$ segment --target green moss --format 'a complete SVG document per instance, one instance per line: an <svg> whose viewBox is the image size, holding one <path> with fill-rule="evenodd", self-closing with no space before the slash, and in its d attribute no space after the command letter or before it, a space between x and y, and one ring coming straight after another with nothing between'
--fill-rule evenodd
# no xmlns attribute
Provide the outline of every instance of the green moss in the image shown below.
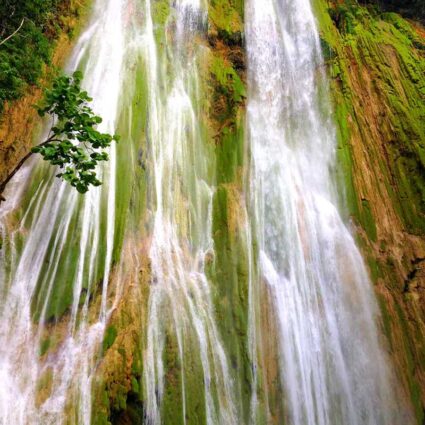
<svg viewBox="0 0 425 425"><path fill-rule="evenodd" d="M105 332L102 346L103 348L103 352L104 352L112 346L116 338L117 334L117 330L114 326L110 325L112 326L108 326Z"/></svg>
<svg viewBox="0 0 425 425"><path fill-rule="evenodd" d="M339 193L343 194L343 205L347 207L349 212L356 217L360 216L357 194L354 187L353 174L352 149L349 142L350 138L350 132L348 128L347 122L349 115L345 101L340 99L334 106L336 127L337 131L337 162L338 166L337 171L337 182L339 182Z"/></svg>
<svg viewBox="0 0 425 425"><path fill-rule="evenodd" d="M92 420L92 424L95 425L112 425L112 423L109 419L108 415L106 413L102 412L97 412L97 416Z"/></svg>
<svg viewBox="0 0 425 425"><path fill-rule="evenodd" d="M211 42L212 48L208 71L210 75L210 96L209 115L214 128L216 167L216 190L213 201L213 234L215 255L207 265L207 275L214 289L214 302L217 322L226 353L230 361L230 373L234 378L234 395L241 424L249 421L252 372L248 354L248 262L242 209L242 177L245 154L245 133L244 124L246 91L244 77L244 64L245 60L242 48L242 37L243 1L214 0L209 3L209 17L211 24ZM220 41L215 40L216 35Z"/></svg>
<svg viewBox="0 0 425 425"><path fill-rule="evenodd" d="M133 376L131 376L131 383L132 391L137 394L140 392L140 386L138 380Z"/></svg>
<svg viewBox="0 0 425 425"><path fill-rule="evenodd" d="M215 56L211 63L210 70L213 75L216 79L221 88L226 91L227 97L235 102L240 102L246 95L245 85L244 84L237 73L231 65L227 65L221 57Z"/></svg>
<svg viewBox="0 0 425 425"><path fill-rule="evenodd" d="M392 319L387 307L387 301L381 294L377 294L377 297L381 313L383 324L383 329L386 336L389 342L391 350L395 347L393 347L392 332Z"/></svg>
<svg viewBox="0 0 425 425"><path fill-rule="evenodd" d="M240 217L235 197L237 193L234 187L220 184L217 189L213 207L213 233L215 250L216 254L213 265L209 271L209 277L216 289L215 302L216 307L217 321L231 364L232 374L236 375L240 384L235 395L236 400L241 400L239 407L241 417L247 419L249 408L251 381L251 369L248 354L248 272L246 246L239 227L241 223L237 222L237 227L233 228L235 216Z"/></svg>
<svg viewBox="0 0 425 425"><path fill-rule="evenodd" d="M216 55L212 57L211 64L209 69L212 77L212 101L210 109L210 116L219 123L220 129L220 139L222 140L222 134L226 137L229 133L235 131L239 112L239 107L243 105L246 94L245 86L235 69L232 63Z"/></svg>
<svg viewBox="0 0 425 425"><path fill-rule="evenodd" d="M40 344L39 353L40 358L42 356L49 350L51 343L51 341L49 337L44 339L43 339Z"/></svg>
<svg viewBox="0 0 425 425"><path fill-rule="evenodd" d="M362 209L360 219L362 226L365 230L368 236L371 241L376 242L377 238L377 231L375 222L370 206L369 201L363 198L361 203Z"/></svg>
<svg viewBox="0 0 425 425"><path fill-rule="evenodd" d="M209 3L209 18L213 24L227 36L237 33L241 34L243 27L242 20L243 16L244 4L243 0L211 0Z"/></svg>
<svg viewBox="0 0 425 425"><path fill-rule="evenodd" d="M62 250L56 248L55 240L59 231L60 224L59 219L54 225L54 229L48 250L43 262L39 280L37 284L34 296L32 299L32 308L34 320L38 321L45 305L46 307L46 314L45 318L48 320L57 319L67 312L73 301L73 288L77 271L78 263L81 254L80 247L80 239L79 232L73 231L79 228L79 217L81 213L82 197L79 195L77 212L72 217L70 221L68 231L62 236L65 240ZM66 207L65 202L60 208L59 217L66 216ZM84 292L88 289L86 281L82 288ZM52 285L52 280L57 283ZM52 264L58 265L53 268Z"/></svg>
<svg viewBox="0 0 425 425"><path fill-rule="evenodd" d="M199 351L199 343L195 338L189 342L188 347L193 347L184 354L184 376L185 392L186 414L186 422L192 425L203 424L207 422L205 395L205 378ZM214 401L217 402L217 393L221 393L221 388L214 387L216 388L212 388Z"/></svg>
<svg viewBox="0 0 425 425"><path fill-rule="evenodd" d="M368 269L369 269L372 282L376 284L379 277L382 277L381 267L379 263L371 253L367 258Z"/></svg>
<svg viewBox="0 0 425 425"><path fill-rule="evenodd" d="M321 32L322 46L326 46L324 53L332 78L331 83L338 127L340 162L346 181L347 195L350 211L373 237L374 231L371 221L370 209L356 206L355 197L352 188L352 168L349 127L357 126L360 133L364 133L364 125L354 108L354 97L358 95L350 82L350 69L353 56L359 69L366 68L368 74L373 77L374 90L379 94L389 124L380 128L384 136L389 142L386 146L388 164L382 164L381 171L384 175L389 194L394 201L395 206L409 231L423 234L425 229L425 217L423 213L425 202L424 154L425 126L425 59L416 50L425 44L410 25L396 14L379 14L373 9L364 8L353 2L346 2L328 10L326 2L317 0L315 4L316 14ZM388 54L394 55L399 67L388 66Z"/></svg>
<svg viewBox="0 0 425 425"><path fill-rule="evenodd" d="M164 387L164 392L161 405L161 414L163 423L184 424L183 411L182 378L182 367L180 362L179 353L176 337L172 331L167 333L163 358L165 372Z"/></svg>
<svg viewBox="0 0 425 425"><path fill-rule="evenodd" d="M221 143L216 146L217 164L217 179L219 183L233 182L238 178L237 173L241 166L243 161L244 147L244 131L242 126L238 125L236 129L229 129L225 128L222 133Z"/></svg>
<svg viewBox="0 0 425 425"><path fill-rule="evenodd" d="M407 366L406 375L408 380L411 398L414 409L415 409L416 417L418 425L423 424L424 418L424 412L421 399L421 387L417 380L415 376L415 364L409 339L408 340L409 331L405 315L400 305L396 301L395 306L399 321L402 327L403 343L407 361Z"/></svg>
<svg viewBox="0 0 425 425"><path fill-rule="evenodd" d="M152 13L153 18L156 24L161 25L165 25L166 22L170 14L170 3L167 1L160 0L156 0L153 4Z"/></svg>
<svg viewBox="0 0 425 425"><path fill-rule="evenodd" d="M123 239L127 232L137 231L142 217L146 209L146 183L147 157L146 132L148 95L145 63L139 60L125 80L135 82L131 84L127 84L122 94L123 99L117 132L122 137L117 146L117 167L116 176L117 186L115 202L115 229L114 252L113 256L114 262L118 261L121 253Z"/></svg>
<svg viewBox="0 0 425 425"><path fill-rule="evenodd" d="M167 31L165 28L167 27L172 28L171 22L175 17L175 9L170 7L170 2L167 0L157 0L151 4L151 13L154 26L153 29L157 47L161 52L163 46L166 44Z"/></svg>

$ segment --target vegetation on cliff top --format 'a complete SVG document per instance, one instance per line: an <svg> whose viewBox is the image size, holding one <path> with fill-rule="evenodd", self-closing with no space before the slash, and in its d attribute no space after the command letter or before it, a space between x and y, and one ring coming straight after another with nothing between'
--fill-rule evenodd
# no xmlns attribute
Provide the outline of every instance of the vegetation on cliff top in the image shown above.
<svg viewBox="0 0 425 425"><path fill-rule="evenodd" d="M382 10L397 12L409 18L422 20L424 23L425 19L425 2L422 0L365 0L360 3L373 3L378 5Z"/></svg>
<svg viewBox="0 0 425 425"><path fill-rule="evenodd" d="M5 102L20 98L25 92L26 86L36 84L42 73L44 65L50 63L54 42L62 30L66 28L66 21L65 16L69 13L71 0L5 0L0 3L0 42L5 41L0 46L0 113L2 110Z"/></svg>

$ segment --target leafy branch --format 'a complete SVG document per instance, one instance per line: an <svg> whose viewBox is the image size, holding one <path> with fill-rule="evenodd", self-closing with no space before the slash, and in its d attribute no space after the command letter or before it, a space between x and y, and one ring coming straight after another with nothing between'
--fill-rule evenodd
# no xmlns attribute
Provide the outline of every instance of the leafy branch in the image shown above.
<svg viewBox="0 0 425 425"><path fill-rule="evenodd" d="M102 183L97 177L95 170L99 162L108 160L108 154L104 151L114 140L118 142L119 136L99 132L96 126L102 122L102 118L94 114L88 103L92 101L87 92L81 89L82 73L77 71L72 76L62 75L55 80L51 89L45 91L45 95L42 104L37 106L37 110L40 117L47 115L53 116L54 123L46 140L34 147L23 157L4 181L0 185L0 200L5 199L1 196L7 184L32 154L38 153L52 165L59 167L59 172L57 176L67 182L81 193L87 192L90 186L98 186Z"/></svg>

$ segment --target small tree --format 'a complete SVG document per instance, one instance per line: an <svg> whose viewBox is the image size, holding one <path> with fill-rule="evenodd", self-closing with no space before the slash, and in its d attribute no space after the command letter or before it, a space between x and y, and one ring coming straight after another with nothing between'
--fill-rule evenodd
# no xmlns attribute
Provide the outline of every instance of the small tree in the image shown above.
<svg viewBox="0 0 425 425"><path fill-rule="evenodd" d="M31 149L19 162L4 181L0 183L0 198L4 200L2 194L7 184L32 154L37 153L41 154L44 159L61 170L56 176L61 178L76 188L78 192L83 193L87 192L90 186L99 186L101 182L96 175L95 169L99 162L108 160L108 156L104 149L110 146L113 140L118 141L118 136L99 132L96 128L98 124L102 122L102 118L94 114L88 103L92 101L87 92L81 89L82 73L77 71L71 76L64 75L59 77L55 80L51 89L46 90L43 102L36 107L40 117L50 115L53 119L53 123L46 140Z"/></svg>

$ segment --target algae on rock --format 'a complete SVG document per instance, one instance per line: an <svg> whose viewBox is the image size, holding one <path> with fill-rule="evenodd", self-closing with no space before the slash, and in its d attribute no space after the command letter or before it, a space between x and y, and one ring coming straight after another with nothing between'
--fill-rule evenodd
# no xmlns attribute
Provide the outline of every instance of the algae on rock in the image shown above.
<svg viewBox="0 0 425 425"><path fill-rule="evenodd" d="M348 213L357 229L359 243L366 258L380 303L383 319L383 329L391 344L389 349L414 407L418 424L423 424L425 408L425 277L418 272L425 252L425 42L423 31L394 13L383 13L374 7L362 7L354 1L337 2L322 0L315 0L316 15L319 25L323 51L329 73L335 121L337 127L339 168L337 174L344 197L342 203L348 206Z"/></svg>

